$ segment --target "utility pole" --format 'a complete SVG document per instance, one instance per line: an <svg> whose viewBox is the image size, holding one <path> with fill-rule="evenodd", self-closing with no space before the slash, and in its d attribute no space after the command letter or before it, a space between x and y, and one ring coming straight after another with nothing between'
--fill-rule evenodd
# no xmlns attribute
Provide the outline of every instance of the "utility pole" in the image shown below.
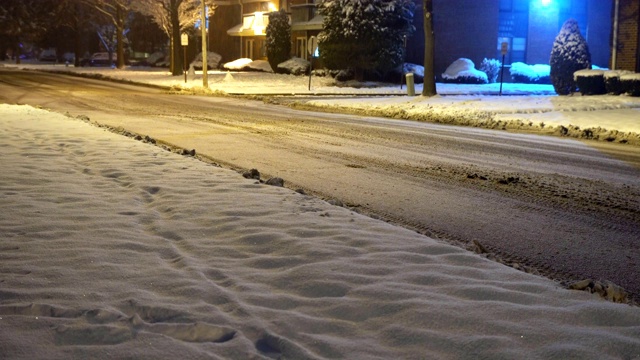
<svg viewBox="0 0 640 360"><path fill-rule="evenodd" d="M203 73L203 87L208 89L208 80L207 57L207 40L206 17L206 7L205 0L201 0L202 7L201 16L201 23L202 45L202 51Z"/></svg>

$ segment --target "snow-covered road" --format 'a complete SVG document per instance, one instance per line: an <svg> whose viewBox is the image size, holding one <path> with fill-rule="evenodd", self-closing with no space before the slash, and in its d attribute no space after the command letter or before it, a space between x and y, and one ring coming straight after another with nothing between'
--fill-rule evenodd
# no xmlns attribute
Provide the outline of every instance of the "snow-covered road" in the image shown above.
<svg viewBox="0 0 640 360"><path fill-rule="evenodd" d="M472 249L479 243L493 257L517 267L567 281L587 278L608 279L639 295L640 251L640 172L637 168L577 141L494 131L344 115L309 113L247 100L169 95L160 91L36 73L11 78L17 86L2 85L3 100L38 105L75 116L86 115L94 122L144 135L181 148L194 149L209 160L237 169L258 168L264 175L283 177L288 186L329 198L337 198L351 208ZM619 147L614 150L640 164L635 147Z"/></svg>

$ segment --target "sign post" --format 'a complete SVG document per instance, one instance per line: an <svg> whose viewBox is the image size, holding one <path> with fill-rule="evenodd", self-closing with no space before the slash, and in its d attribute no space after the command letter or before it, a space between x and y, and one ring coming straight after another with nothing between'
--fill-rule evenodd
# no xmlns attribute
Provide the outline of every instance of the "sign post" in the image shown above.
<svg viewBox="0 0 640 360"><path fill-rule="evenodd" d="M308 45L307 49L310 55L309 79L309 88L308 86L309 92L311 89L311 81L313 65L313 59L318 47L317 40L316 36L311 36L309 39Z"/></svg>
<svg viewBox="0 0 640 360"><path fill-rule="evenodd" d="M502 96L503 81L504 65L505 60L505 56L508 52L508 42L504 41L501 44L502 63L501 66L500 85L500 89L499 96Z"/></svg>
<svg viewBox="0 0 640 360"><path fill-rule="evenodd" d="M187 83L187 74L186 65L187 59L186 54L188 43L188 34L182 32L181 37L181 44L183 47L184 52L183 71L185 78L185 83Z"/></svg>
<svg viewBox="0 0 640 360"><path fill-rule="evenodd" d="M404 63L406 59L407 38L407 35L404 35L403 38L403 47L404 49L403 62L400 69L401 78L400 85L401 85L400 88L402 91L403 87L403 81L405 76L404 71Z"/></svg>

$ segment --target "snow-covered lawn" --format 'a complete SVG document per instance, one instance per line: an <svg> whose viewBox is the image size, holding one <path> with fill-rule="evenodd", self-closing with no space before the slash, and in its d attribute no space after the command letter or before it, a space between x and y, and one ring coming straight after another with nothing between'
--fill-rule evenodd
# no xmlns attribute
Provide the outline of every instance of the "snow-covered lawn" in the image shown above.
<svg viewBox="0 0 640 360"><path fill-rule="evenodd" d="M397 359L430 358L481 359L636 359L640 357L640 308L605 301L586 292L565 290L552 281L506 267L456 247L284 188L264 185L233 172L92 126L87 122L27 106L0 104L0 239L0 355L17 359L71 358L236 359Z"/></svg>
<svg viewBox="0 0 640 360"><path fill-rule="evenodd" d="M499 96L500 83L480 85L437 84L438 96L429 98L420 96L406 97L406 85L371 83L338 83L330 77L312 77L310 90L308 77L260 72L243 72L209 71L208 76L209 90L220 93L255 95L298 95L293 106L331 109L365 115L382 116L504 129L513 129L586 138L598 138L602 140L640 144L640 97L604 95L598 96L557 96L551 85L505 83L502 90L503 96ZM185 82L183 76L173 76L165 69L129 67L123 70L107 68L78 68L61 65L21 64L21 68L95 75L128 81L171 87L178 90L191 89L202 91L202 72L197 72ZM415 89L418 94L422 91L422 85L418 84ZM3 66L17 66L5 62Z"/></svg>

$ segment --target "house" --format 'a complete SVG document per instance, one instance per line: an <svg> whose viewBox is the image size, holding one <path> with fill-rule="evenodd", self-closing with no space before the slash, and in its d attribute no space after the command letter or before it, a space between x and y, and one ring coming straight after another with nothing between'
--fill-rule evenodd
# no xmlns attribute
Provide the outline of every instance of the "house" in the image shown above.
<svg viewBox="0 0 640 360"><path fill-rule="evenodd" d="M640 72L640 0L619 0L614 2L613 19L613 26L611 68L621 69Z"/></svg>
<svg viewBox="0 0 640 360"><path fill-rule="evenodd" d="M314 0L220 0L215 2L218 6L212 20L213 31L210 35L210 46L211 50L221 55L224 61L230 61L239 58L266 59L266 51L265 44L269 13L283 9L290 15L292 32L292 55L304 58L308 58L307 44L310 37L318 34L322 28L322 17L316 14L316 5Z"/></svg>
<svg viewBox="0 0 640 360"><path fill-rule="evenodd" d="M564 22L570 18L576 19L589 46L594 64L603 67L639 70L639 44L638 28L640 0L433 0L436 57L435 62L435 74L440 75L453 61L463 57L471 59L478 67L484 58L502 59L501 44L506 42L509 49L504 59L507 66L515 62L524 62L530 64L548 64L553 42ZM265 39L269 13L283 9L290 15L292 55L308 59L308 43L310 38L319 34L322 29L322 17L317 12L317 0L217 0L218 7L212 20L213 26L210 48L223 56L223 61L230 61L242 57L257 59L266 59ZM424 45L422 0L414 0L416 5L414 20L416 32L407 39L406 61L419 64L423 63ZM613 46L614 39L618 44Z"/></svg>

